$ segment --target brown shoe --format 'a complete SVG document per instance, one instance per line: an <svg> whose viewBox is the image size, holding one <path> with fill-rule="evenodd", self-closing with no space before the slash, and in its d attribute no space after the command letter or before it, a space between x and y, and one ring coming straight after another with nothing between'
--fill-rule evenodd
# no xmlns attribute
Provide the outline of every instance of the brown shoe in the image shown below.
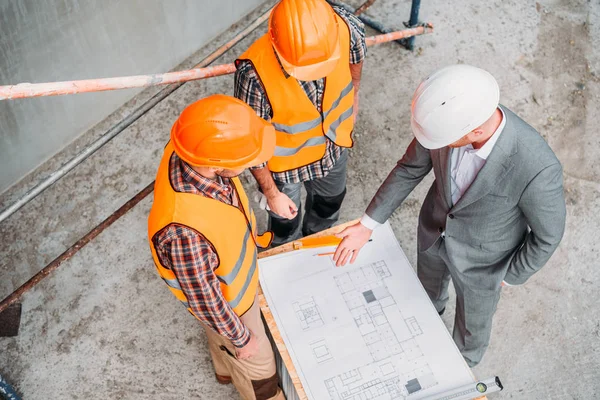
<svg viewBox="0 0 600 400"><path fill-rule="evenodd" d="M223 376L221 375L215 374L216 379L219 384L226 385L231 383L232 381L231 377L227 376Z"/></svg>

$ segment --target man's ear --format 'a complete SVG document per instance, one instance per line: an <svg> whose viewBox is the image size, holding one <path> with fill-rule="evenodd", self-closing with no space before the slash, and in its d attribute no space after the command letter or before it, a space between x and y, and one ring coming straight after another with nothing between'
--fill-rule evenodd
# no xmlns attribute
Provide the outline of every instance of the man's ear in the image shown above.
<svg viewBox="0 0 600 400"><path fill-rule="evenodd" d="M474 139L479 139L484 133L483 129L480 127L477 128L470 132L472 134Z"/></svg>

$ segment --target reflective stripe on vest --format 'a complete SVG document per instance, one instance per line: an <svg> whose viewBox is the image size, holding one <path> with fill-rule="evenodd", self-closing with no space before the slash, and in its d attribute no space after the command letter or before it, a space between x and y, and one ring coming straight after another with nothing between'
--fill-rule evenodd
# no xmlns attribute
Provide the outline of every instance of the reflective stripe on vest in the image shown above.
<svg viewBox="0 0 600 400"><path fill-rule="evenodd" d="M163 277L163 279L167 284L169 286L172 288L180 290L182 290L182 289L177 279L176 278L172 279L170 279Z"/></svg>
<svg viewBox="0 0 600 400"><path fill-rule="evenodd" d="M176 278L170 279L163 277L162 278L167 285L171 288L180 291L183 295L183 292L179 283L177 279ZM179 299L182 304L187 308L189 308L189 302L186 300L188 299L184 300Z"/></svg>
<svg viewBox="0 0 600 400"><path fill-rule="evenodd" d="M239 305L252 282L253 279L256 272L257 264L257 256L256 247L255 247L252 265L251 266L246 279L242 288L239 292L237 296L229 301L231 307L235 309Z"/></svg>
<svg viewBox="0 0 600 400"><path fill-rule="evenodd" d="M264 88L272 110L271 121L276 130L276 147L274 155L268 163L269 169L274 172L288 171L320 160L325 154L327 146L327 138L342 147L352 147L353 113L354 91L349 67L350 37L349 29L342 18L336 16L340 30L340 59L333 71L325 79L325 87L322 104L322 112L317 109L294 77L286 77L272 47L269 37L265 35L256 41L240 58L251 61Z"/></svg>
<svg viewBox="0 0 600 400"><path fill-rule="evenodd" d="M321 145L326 143L326 138L323 136L319 137L315 137L311 138L306 141L301 145L299 147L291 148L276 146L274 153L275 156L291 156L296 154L302 149L306 147L315 146Z"/></svg>
<svg viewBox="0 0 600 400"><path fill-rule="evenodd" d="M330 139L335 142L336 142L337 137L336 132L337 129L340 125L342 123L353 115L353 106L352 106L345 111L331 124L329 129L326 135Z"/></svg>
<svg viewBox="0 0 600 400"><path fill-rule="evenodd" d="M290 134L294 134L307 131L316 127L320 125L324 117L325 119L329 115L332 110L338 107L342 99L352 91L353 85L351 81L342 91L338 98L334 101L329 109L323 113L323 118L321 116L311 121L301 123L291 126L277 123L273 123L273 125L277 131L278 131ZM349 108L352 110L352 107Z"/></svg>
<svg viewBox="0 0 600 400"><path fill-rule="evenodd" d="M242 315L252 306L258 289L257 250L255 240L255 217L250 207L248 199L238 178L230 178L237 194L240 208L236 207L196 194L174 192L170 182L169 171L170 160L173 155L173 146L169 143L166 147L157 175L154 191L154 200L148 222L148 231L151 250L158 272L174 295L194 314L175 274L160 263L155 247L154 236L170 224L183 225L200 233L210 242L219 259L219 265L214 271L219 281L223 296L237 314Z"/></svg>
<svg viewBox="0 0 600 400"><path fill-rule="evenodd" d="M216 275L219 280L227 285L231 284L237 276L242 266L243 262L245 258L248 245L248 241L250 237L250 230L247 230L243 240L243 243L241 251L237 261L234 267L230 273L224 276Z"/></svg>

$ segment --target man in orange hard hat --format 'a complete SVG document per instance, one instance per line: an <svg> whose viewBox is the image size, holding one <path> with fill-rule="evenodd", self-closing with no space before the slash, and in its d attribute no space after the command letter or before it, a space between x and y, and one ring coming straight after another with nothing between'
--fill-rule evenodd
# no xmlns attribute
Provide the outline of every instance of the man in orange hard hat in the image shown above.
<svg viewBox="0 0 600 400"><path fill-rule="evenodd" d="M341 8L331 6L324 0L282 0L274 8L270 16L268 33L259 39L236 61L235 96L250 105L260 117L273 123L276 131L276 146L274 155L267 163L251 169L267 201L269 211L269 228L274 234L273 245L278 245L331 227L338 220L340 208L346 192L346 168L349 148L353 146L352 133L358 108L358 92L363 60L366 54L364 27L358 18ZM301 187L303 183L307 193L305 214L301 227Z"/></svg>
<svg viewBox="0 0 600 400"><path fill-rule="evenodd" d="M152 255L159 273L171 291L200 322L206 332L217 379L222 384L233 382L244 400L285 399L278 385L274 355L261 320L257 292L258 287L257 246L264 247L269 245L273 234L257 235L254 215L240 181L237 177L246 168L263 163L272 156L275 145L275 134L272 125L257 117L253 110L240 100L225 95L213 95L188 106L175 122L158 171L154 191L154 201L149 217L148 232Z"/></svg>

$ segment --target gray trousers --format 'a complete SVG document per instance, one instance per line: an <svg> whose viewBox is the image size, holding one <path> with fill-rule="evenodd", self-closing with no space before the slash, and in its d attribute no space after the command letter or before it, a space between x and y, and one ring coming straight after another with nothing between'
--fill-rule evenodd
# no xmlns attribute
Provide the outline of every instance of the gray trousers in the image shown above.
<svg viewBox="0 0 600 400"><path fill-rule="evenodd" d="M438 312L444 309L449 298L448 287L451 278L456 292L456 309L453 333L453 339L468 365L472 368L480 362L489 344L492 326L492 319L497 307L501 289L491 290L474 287L465 284L464 274L458 270L449 260L446 252L445 241L441 236L431 248L418 254L417 269L418 277Z"/></svg>
<svg viewBox="0 0 600 400"><path fill-rule="evenodd" d="M291 183L275 182L279 190L290 198L298 208L297 216L292 221L281 217L269 211L269 228L274 234L273 245L277 246L329 228L338 220L340 208L346 193L346 179L348 152L345 148L340 157L336 162L334 166L325 177L299 183ZM301 189L303 183L307 193L304 218L301 225Z"/></svg>

